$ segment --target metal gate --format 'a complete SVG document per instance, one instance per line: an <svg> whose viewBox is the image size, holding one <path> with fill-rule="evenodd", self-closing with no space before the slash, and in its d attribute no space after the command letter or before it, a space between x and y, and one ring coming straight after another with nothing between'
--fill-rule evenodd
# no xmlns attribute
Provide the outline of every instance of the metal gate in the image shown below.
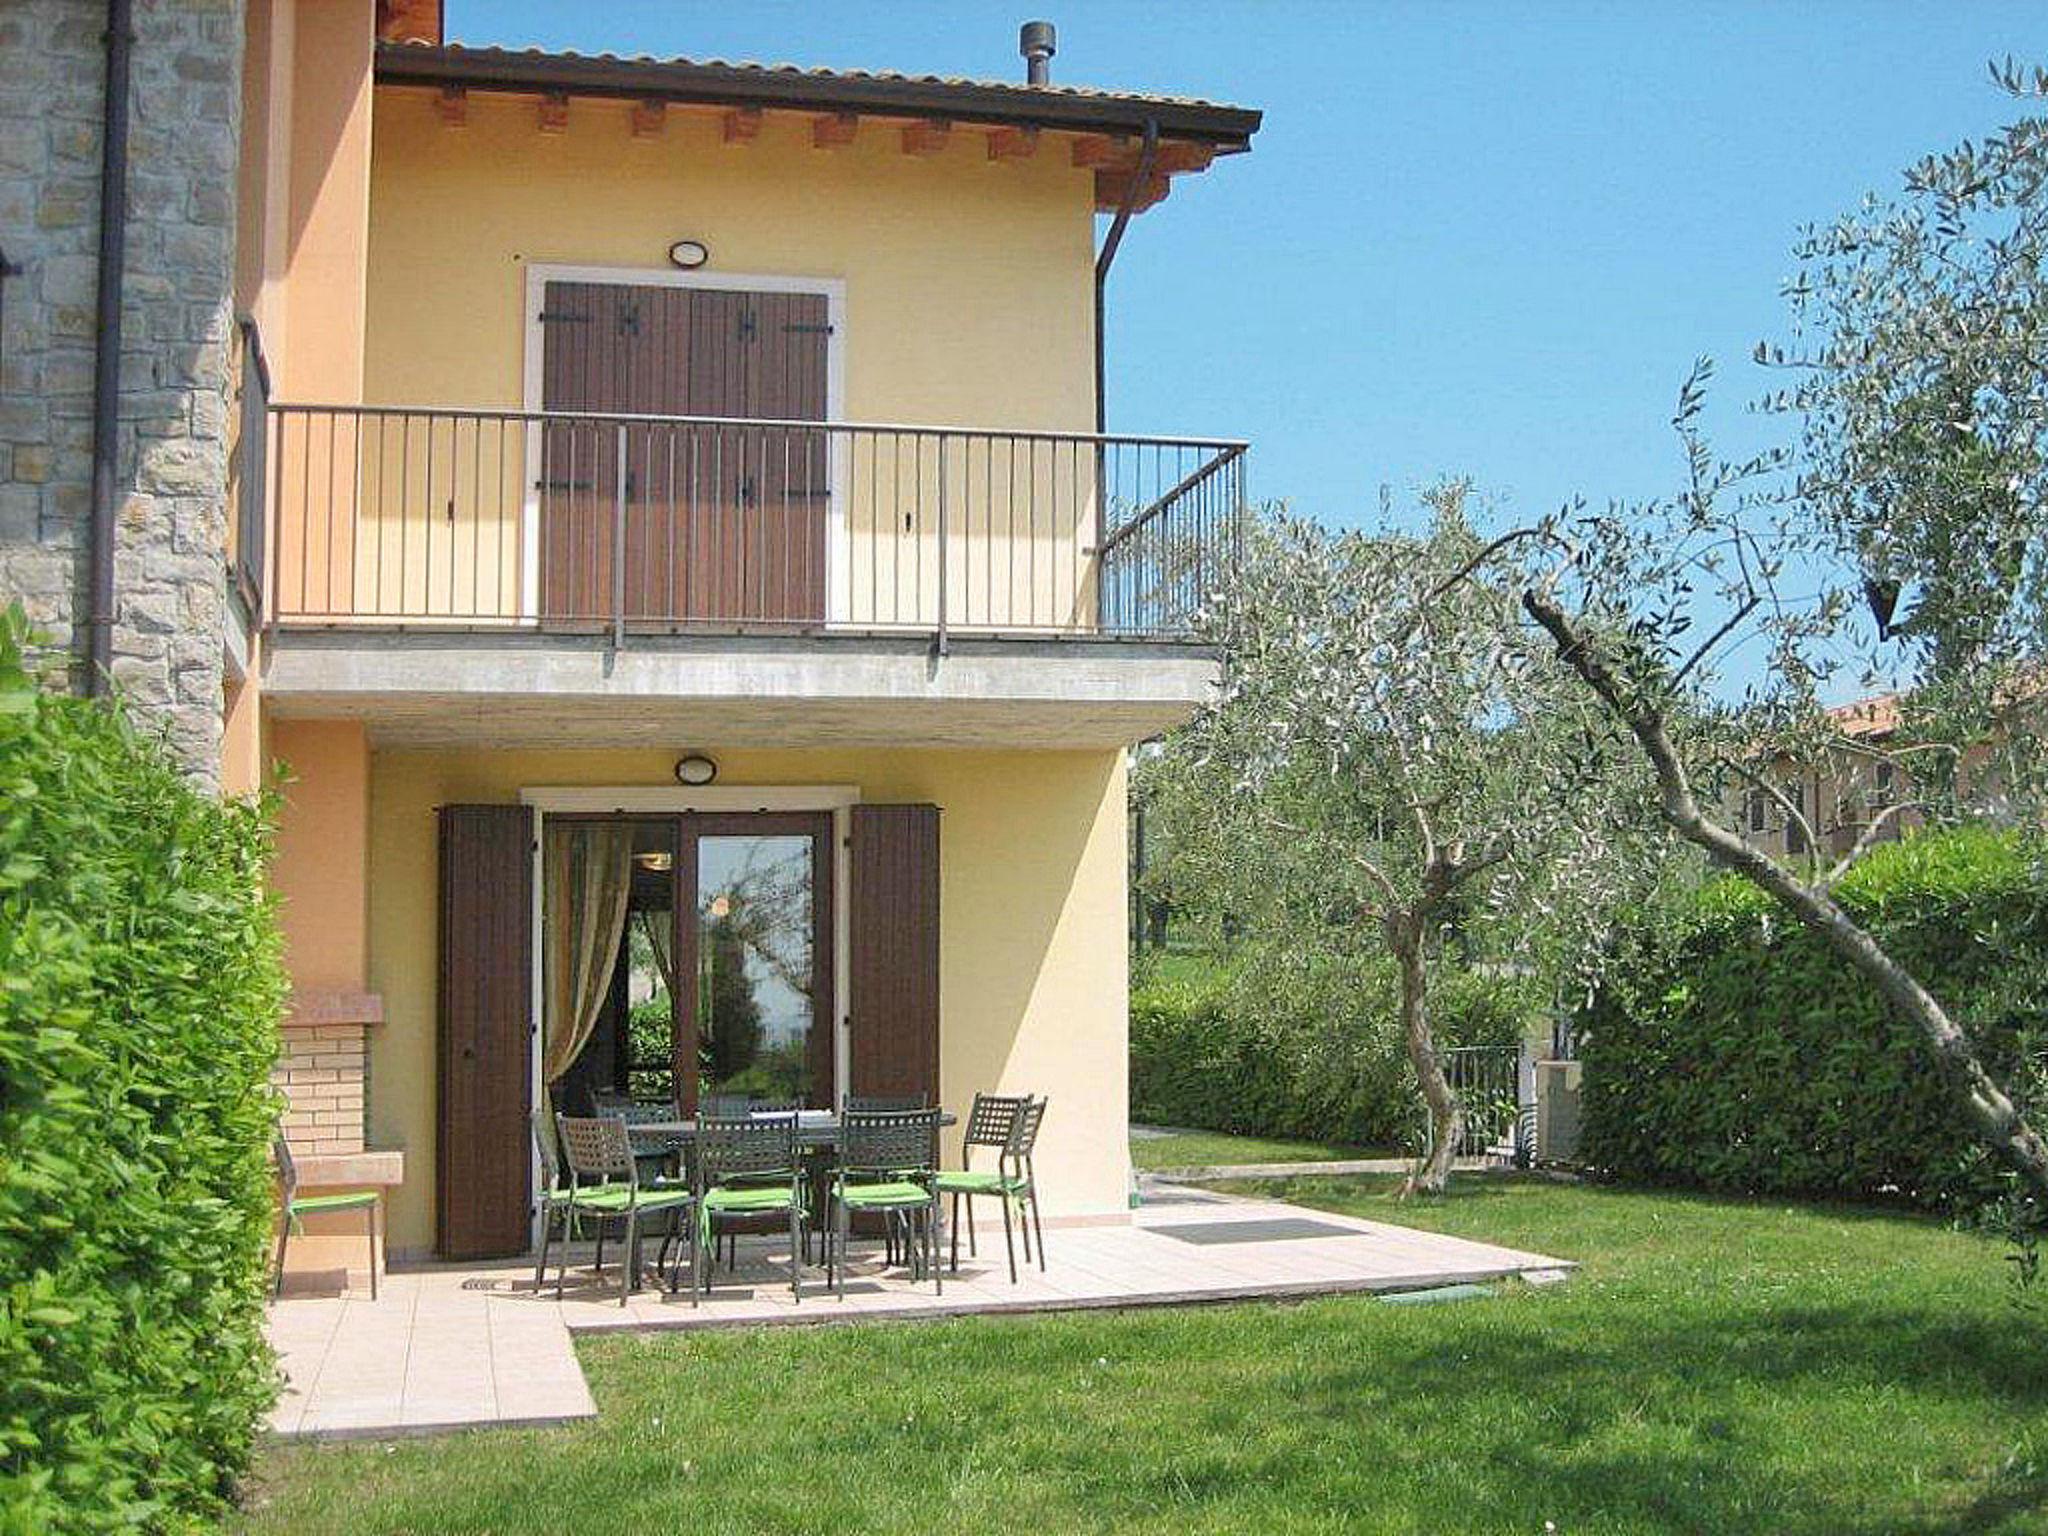
<svg viewBox="0 0 2048 1536"><path fill-rule="evenodd" d="M1442 1052L1446 1077L1465 1110L1465 1122L1456 1157L1485 1159L1525 1166L1533 1154L1533 1096L1524 1090L1521 1047L1511 1045L1452 1048ZM1425 1127L1425 1147L1433 1145L1433 1127Z"/></svg>

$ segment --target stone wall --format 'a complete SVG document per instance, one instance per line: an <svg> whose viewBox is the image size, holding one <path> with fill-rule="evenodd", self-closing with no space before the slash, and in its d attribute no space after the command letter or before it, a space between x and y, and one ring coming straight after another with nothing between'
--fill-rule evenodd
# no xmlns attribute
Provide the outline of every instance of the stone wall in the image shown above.
<svg viewBox="0 0 2048 1536"><path fill-rule="evenodd" d="M139 720L164 737L197 779L213 784L219 757L232 340L232 290L243 24L241 0L136 0L120 404L113 677ZM0 600L20 599L49 640L51 668L77 687L84 676L87 575L105 7L99 0L7 0L0 23L0 250L24 271L8 279L0 309Z"/></svg>

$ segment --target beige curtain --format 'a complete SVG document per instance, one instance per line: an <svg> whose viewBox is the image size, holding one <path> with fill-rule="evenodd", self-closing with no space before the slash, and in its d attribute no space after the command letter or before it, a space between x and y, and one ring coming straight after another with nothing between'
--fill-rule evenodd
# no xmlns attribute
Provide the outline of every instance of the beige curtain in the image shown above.
<svg viewBox="0 0 2048 1536"><path fill-rule="evenodd" d="M604 1002L624 932L631 888L632 831L621 824L567 823L547 826L544 863L545 891L543 1065L545 1082L552 1084L574 1063L593 1031Z"/></svg>
<svg viewBox="0 0 2048 1536"><path fill-rule="evenodd" d="M673 952L673 929L672 914L665 910L643 910L637 914L640 929L648 944L658 971L673 1003L678 999Z"/></svg>

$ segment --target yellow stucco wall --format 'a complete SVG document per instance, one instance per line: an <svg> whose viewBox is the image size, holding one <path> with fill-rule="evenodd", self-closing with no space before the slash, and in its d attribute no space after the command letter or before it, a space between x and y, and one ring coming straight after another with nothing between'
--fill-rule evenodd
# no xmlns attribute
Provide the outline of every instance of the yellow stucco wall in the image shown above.
<svg viewBox="0 0 2048 1536"><path fill-rule="evenodd" d="M963 1113L976 1090L1049 1093L1052 1103L1037 1157L1049 1215L1108 1215L1126 1210L1128 1176L1124 760L1121 752L1025 753L938 751L720 751L720 785L853 785L871 802L932 802L942 807L942 1099ZM370 985L383 995L387 1020L371 1037L369 1140L406 1152L406 1182L390 1199L393 1249L422 1251L433 1242L437 868L435 808L444 803L515 801L522 787L585 785L673 787L673 752L381 752L371 756Z"/></svg>
<svg viewBox="0 0 2048 1536"><path fill-rule="evenodd" d="M627 104L573 100L566 132L539 132L534 102L472 94L463 127L448 127L429 93L390 87L375 92L370 176L363 399L378 405L518 408L526 402L528 269L538 263L674 277L665 252L680 237L704 241L712 277L810 278L843 284L844 315L832 339L844 388L834 413L843 420L1082 432L1093 428L1093 179L1052 135L1030 159L990 162L982 135L962 131L937 155L902 154L897 126L863 121L853 145L817 150L807 116L769 113L751 144L724 144L717 115L673 110L658 137L634 137ZM294 423L281 449L281 587L288 612L515 619L534 597L523 590L521 522L539 443L515 425L316 417ZM958 626L1069 627L1093 611L1087 549L1097 520L1094 454L1083 446L953 441L946 481L950 622ZM834 563L832 616L853 623L931 625L937 609L938 440L840 440L833 474L845 536Z"/></svg>
<svg viewBox="0 0 2048 1536"><path fill-rule="evenodd" d="M961 133L936 156L901 154L897 129L864 121L853 145L826 151L811 147L808 118L770 113L753 144L724 145L717 117L672 111L659 137L633 138L626 104L573 100L565 133L537 132L534 103L472 94L464 128L445 128L426 92L379 89L373 136L365 399L387 404L520 406L527 263L573 263L669 271L667 247L686 236L710 246L709 272L835 278L846 282L846 413L849 418L1087 431L1092 428L1093 172L1073 168L1061 140L1049 139L1030 160L990 163L979 135Z"/></svg>

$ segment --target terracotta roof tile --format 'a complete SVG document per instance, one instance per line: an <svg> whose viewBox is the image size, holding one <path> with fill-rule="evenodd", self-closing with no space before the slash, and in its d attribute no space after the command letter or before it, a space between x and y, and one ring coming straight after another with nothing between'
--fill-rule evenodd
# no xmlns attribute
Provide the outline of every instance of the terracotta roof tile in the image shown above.
<svg viewBox="0 0 2048 1536"><path fill-rule="evenodd" d="M1901 700L1897 693L1883 693L1828 708L1827 715L1845 735L1852 737L1872 737L1890 734L1898 728L1901 715Z"/></svg>

